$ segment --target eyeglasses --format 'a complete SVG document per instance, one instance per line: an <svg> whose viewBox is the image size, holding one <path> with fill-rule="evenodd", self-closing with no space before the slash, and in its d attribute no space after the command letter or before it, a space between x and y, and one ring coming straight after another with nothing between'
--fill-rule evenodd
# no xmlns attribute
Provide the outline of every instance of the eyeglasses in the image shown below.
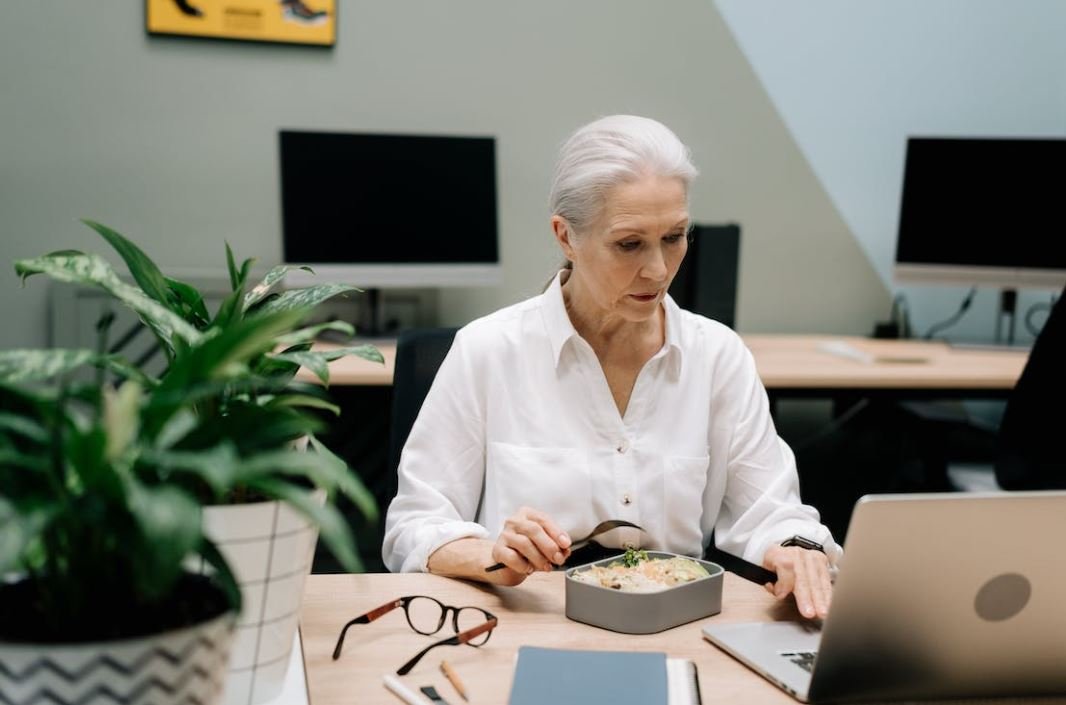
<svg viewBox="0 0 1066 705"><path fill-rule="evenodd" d="M484 609L470 606L458 607L446 605L431 597L425 596L405 596L389 602L349 621L341 630L332 657L334 661L339 658L347 631L352 625L369 623L397 608L403 608L410 627L419 634L430 635L437 633L444 626L450 611L452 615L451 623L456 635L429 645L396 671L397 675L406 675L426 653L438 646L467 644L476 647L486 644L498 622L496 617Z"/></svg>

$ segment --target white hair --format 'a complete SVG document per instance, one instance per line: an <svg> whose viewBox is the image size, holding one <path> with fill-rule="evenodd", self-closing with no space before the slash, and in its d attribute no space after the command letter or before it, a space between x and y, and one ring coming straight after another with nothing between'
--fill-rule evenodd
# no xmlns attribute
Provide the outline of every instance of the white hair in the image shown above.
<svg viewBox="0 0 1066 705"><path fill-rule="evenodd" d="M689 150L671 130L657 120L629 115L613 115L593 121L574 132L562 146L554 174L550 195L551 214L563 217L576 234L582 233L600 216L609 190L621 184L631 182L647 175L681 178L686 192L698 172L692 162Z"/></svg>

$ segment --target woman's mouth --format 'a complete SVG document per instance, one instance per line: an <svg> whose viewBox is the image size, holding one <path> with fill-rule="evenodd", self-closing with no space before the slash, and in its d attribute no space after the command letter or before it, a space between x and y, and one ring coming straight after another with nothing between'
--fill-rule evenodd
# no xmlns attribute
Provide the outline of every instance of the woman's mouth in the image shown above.
<svg viewBox="0 0 1066 705"><path fill-rule="evenodd" d="M643 294L635 294L629 295L636 300L644 303L654 301L658 296L658 292Z"/></svg>

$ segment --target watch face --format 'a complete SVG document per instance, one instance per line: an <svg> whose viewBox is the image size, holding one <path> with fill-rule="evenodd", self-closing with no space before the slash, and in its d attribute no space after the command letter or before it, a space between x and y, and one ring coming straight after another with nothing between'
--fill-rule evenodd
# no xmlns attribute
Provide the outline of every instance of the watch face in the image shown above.
<svg viewBox="0 0 1066 705"><path fill-rule="evenodd" d="M784 541L781 545L784 547L797 546L809 550L816 550L824 553L824 547L818 543L800 536L794 536Z"/></svg>

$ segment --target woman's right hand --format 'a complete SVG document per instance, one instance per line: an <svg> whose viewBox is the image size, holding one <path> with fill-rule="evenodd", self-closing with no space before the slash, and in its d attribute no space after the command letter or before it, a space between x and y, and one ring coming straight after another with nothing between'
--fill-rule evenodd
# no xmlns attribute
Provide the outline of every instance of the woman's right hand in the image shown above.
<svg viewBox="0 0 1066 705"><path fill-rule="evenodd" d="M531 508L522 507L505 520L502 530L492 549L492 558L494 562L504 563L505 568L497 572L505 574L497 576L501 582L513 585L519 584L529 575L536 571L551 571L554 566L562 565L570 555L571 539L547 514Z"/></svg>

